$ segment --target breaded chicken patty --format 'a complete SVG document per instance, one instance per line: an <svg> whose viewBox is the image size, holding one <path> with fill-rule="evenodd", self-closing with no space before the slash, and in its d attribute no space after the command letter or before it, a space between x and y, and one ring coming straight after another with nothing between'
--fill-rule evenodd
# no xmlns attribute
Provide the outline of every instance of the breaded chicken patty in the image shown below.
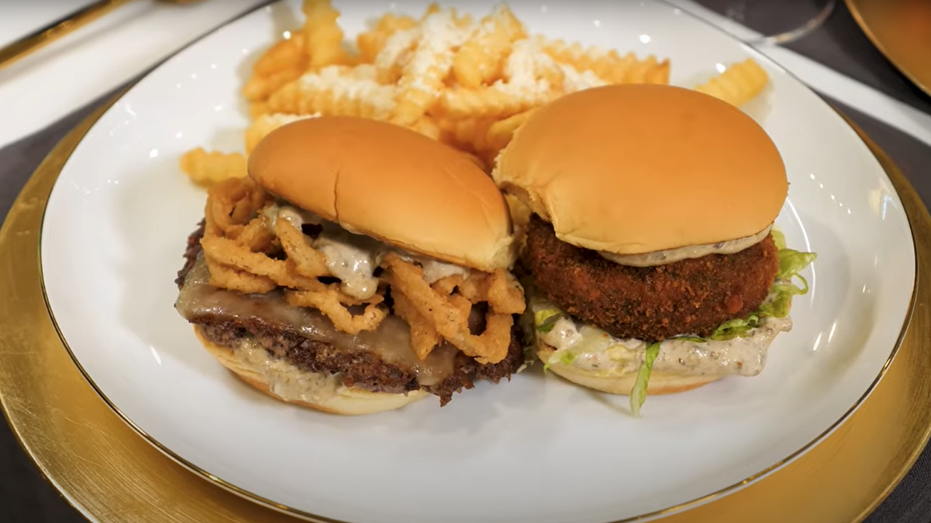
<svg viewBox="0 0 931 523"><path fill-rule="evenodd" d="M651 342L682 335L708 336L725 321L745 316L757 309L767 296L774 282L779 266L777 250L771 235L753 246L734 254L715 254L652 267L624 266L606 259L596 252L574 246L559 240L550 224L534 215L528 227L525 263L539 290L553 304L583 321L590 323L619 338L635 338Z"/></svg>

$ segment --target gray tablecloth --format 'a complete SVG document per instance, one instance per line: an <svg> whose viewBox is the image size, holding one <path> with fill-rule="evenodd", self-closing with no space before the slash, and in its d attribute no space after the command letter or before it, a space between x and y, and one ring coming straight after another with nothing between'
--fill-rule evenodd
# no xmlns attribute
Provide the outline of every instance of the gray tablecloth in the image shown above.
<svg viewBox="0 0 931 523"><path fill-rule="evenodd" d="M788 45L792 49L930 114L931 99L911 84L878 52L861 32L842 3L824 26L801 40ZM5 424L0 423L0 521L14 523L77 523L86 521L61 498L53 488L43 480L33 465L24 454ZM108 92L91 106L80 109L47 129L0 150L0 216L5 216L20 189L43 158L65 134L94 108L109 97ZM836 101L829 100L865 130L897 163L927 204L931 204L931 148L915 139ZM931 450L927 449L900 485L868 519L867 523L931 523Z"/></svg>

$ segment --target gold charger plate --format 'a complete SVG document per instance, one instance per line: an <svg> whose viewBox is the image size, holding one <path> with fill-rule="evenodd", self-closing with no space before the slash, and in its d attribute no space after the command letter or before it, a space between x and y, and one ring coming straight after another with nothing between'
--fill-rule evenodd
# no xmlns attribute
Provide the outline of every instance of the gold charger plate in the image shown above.
<svg viewBox="0 0 931 523"><path fill-rule="evenodd" d="M847 5L853 16L864 32L877 48L907 77L927 94L931 95L931 3L927 0L846 0Z"/></svg>
<svg viewBox="0 0 931 523"><path fill-rule="evenodd" d="M0 271L5 299L0 300L0 404L18 440L46 478L81 512L95 521L144 523L295 522L292 517L251 502L193 474L155 449L120 419L93 390L72 361L55 330L41 292L38 255L39 229L48 195L65 162L82 137L108 106L103 106L73 130L45 159L17 198L0 232ZM931 319L931 280L918 278L913 317L904 334L898 352L883 378L863 405L827 439L782 469L736 492L699 507L663 518L663 523L718 522L853 522L863 520L899 482L923 450L931 432L931 346L931 338L924 335ZM896 186L914 231L920 274L931 270L931 216L905 177L879 148L861 133Z"/></svg>

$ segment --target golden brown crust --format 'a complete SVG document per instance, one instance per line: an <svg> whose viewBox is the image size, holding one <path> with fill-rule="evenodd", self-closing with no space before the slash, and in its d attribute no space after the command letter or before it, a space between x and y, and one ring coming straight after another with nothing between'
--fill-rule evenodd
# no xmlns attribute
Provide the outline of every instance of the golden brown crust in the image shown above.
<svg viewBox="0 0 931 523"><path fill-rule="evenodd" d="M598 391L619 395L629 395L637 376L637 372L617 377L601 377L583 369L558 363L550 366L548 370L573 383ZM720 379L716 377L675 375L652 372L647 391L647 395L661 395L679 393L695 389ZM556 349L543 342L538 338L536 342L536 353L538 358L545 363Z"/></svg>
<svg viewBox="0 0 931 523"><path fill-rule="evenodd" d="M234 357L231 349L213 343L206 339L198 326L194 326L195 334L206 350L235 375L246 383L277 400L334 414L347 415L357 415L372 414L400 408L428 396L426 391L412 391L406 395L400 394L374 393L362 390L342 387L333 395L323 394L327 399L317 403L311 403L298 400L285 400L271 391L269 383L261 373L243 364Z"/></svg>
<svg viewBox="0 0 931 523"><path fill-rule="evenodd" d="M421 254L487 271L509 267L513 259L510 217L504 198L492 180L463 153L417 133L395 125L362 118L340 117L320 117L290 123L272 132L256 147L249 159L249 174L265 189L303 208L341 225L348 230L367 235Z"/></svg>
<svg viewBox="0 0 931 523"><path fill-rule="evenodd" d="M788 185L783 161L773 141L755 121L735 107L707 95L687 89L662 85L617 85L586 90L568 95L538 110L518 131L499 159L493 176L501 188L529 204L534 212L553 224L558 238L583 248L621 254L637 254L694 245L710 244L755 235L771 224L779 213L787 195Z"/></svg>

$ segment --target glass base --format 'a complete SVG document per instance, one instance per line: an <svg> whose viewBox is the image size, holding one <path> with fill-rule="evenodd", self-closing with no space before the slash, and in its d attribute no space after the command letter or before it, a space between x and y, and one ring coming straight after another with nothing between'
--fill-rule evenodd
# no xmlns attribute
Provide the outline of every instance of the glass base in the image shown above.
<svg viewBox="0 0 931 523"><path fill-rule="evenodd" d="M761 36L740 39L751 44L781 44L801 38L823 24L829 17L836 6L837 0L693 0L693 2L759 34Z"/></svg>

